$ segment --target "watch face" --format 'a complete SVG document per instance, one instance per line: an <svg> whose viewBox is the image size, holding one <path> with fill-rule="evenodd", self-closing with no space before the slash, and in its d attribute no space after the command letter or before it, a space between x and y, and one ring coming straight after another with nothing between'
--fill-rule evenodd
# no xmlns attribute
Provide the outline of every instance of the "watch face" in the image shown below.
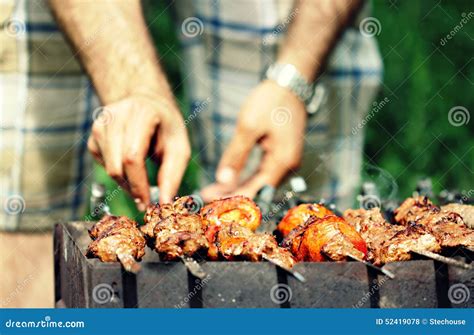
<svg viewBox="0 0 474 335"><path fill-rule="evenodd" d="M279 64L277 63L270 66L267 71L266 74L267 79L270 79L276 82L278 85L288 89L294 93L298 98L306 104L311 99L314 90L314 86L308 83L304 78L298 71L294 65L290 64Z"/></svg>

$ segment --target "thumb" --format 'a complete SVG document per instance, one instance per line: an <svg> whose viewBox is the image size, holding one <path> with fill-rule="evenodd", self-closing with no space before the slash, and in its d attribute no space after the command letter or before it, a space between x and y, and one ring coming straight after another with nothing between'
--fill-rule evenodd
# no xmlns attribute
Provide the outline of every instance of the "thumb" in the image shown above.
<svg viewBox="0 0 474 335"><path fill-rule="evenodd" d="M247 159L252 149L256 143L257 139L254 133L244 131L238 128L237 127L236 133L223 154L218 166L216 174L216 179L218 183L228 185L237 185L239 180L240 170L246 165Z"/></svg>

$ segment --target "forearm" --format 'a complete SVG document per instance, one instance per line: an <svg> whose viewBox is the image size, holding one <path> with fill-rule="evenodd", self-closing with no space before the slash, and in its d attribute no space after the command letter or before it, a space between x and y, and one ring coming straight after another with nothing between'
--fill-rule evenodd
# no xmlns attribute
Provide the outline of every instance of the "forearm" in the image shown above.
<svg viewBox="0 0 474 335"><path fill-rule="evenodd" d="M307 80L312 81L321 73L323 65L327 57L334 45L339 35L351 20L362 4L363 0L299 0L295 7L297 14L290 26L284 43L279 52L277 62L293 64L302 74Z"/></svg>
<svg viewBox="0 0 474 335"><path fill-rule="evenodd" d="M50 0L50 5L59 24L72 44L79 59L90 76L103 104L109 104L134 94L160 95L166 98L172 98L172 94L164 74L160 67L155 51L142 14L141 4L139 0L94 1L68 0Z"/></svg>

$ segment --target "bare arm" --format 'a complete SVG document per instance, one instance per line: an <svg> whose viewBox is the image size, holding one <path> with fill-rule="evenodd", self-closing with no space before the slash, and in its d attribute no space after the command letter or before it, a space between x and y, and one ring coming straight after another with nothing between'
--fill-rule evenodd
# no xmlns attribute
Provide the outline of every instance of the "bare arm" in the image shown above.
<svg viewBox="0 0 474 335"><path fill-rule="evenodd" d="M145 164L147 154L151 149L154 157L162 161L158 179L162 201L170 201L177 191L190 154L190 149L184 124L165 76L161 69L143 17L140 0L93 1L75 0L50 0L51 7L58 22L73 46L79 59L91 78L104 107L104 113L110 114L99 120L95 120L88 143L89 150L113 178L130 192L141 209L149 202L149 188ZM153 142L157 142L156 147L150 148Z"/></svg>
<svg viewBox="0 0 474 335"><path fill-rule="evenodd" d="M93 1L75 0L50 0L51 7L59 24L72 44L80 60L91 78L103 104L107 104L115 102L137 92L159 94L171 99L172 97L166 78L159 65L153 45L143 18L140 0Z"/></svg>
<svg viewBox="0 0 474 335"><path fill-rule="evenodd" d="M290 91L269 80L265 80L252 92L243 105L239 115L236 133L220 161L216 176L217 183L206 188L201 192L206 200L231 194L243 194L253 197L260 188L267 184L275 186L290 172L297 168L301 161L306 125L306 113L304 104ZM325 60L336 42L339 35L350 21L361 5L362 0L299 0L294 9L295 17L289 28L286 38L278 53L277 62L293 64L308 81L312 81L321 73ZM240 181L240 172L245 165L250 152L257 143L262 146L264 153L259 169L249 180ZM288 113L292 115L281 115L287 122L277 121L278 113Z"/></svg>
<svg viewBox="0 0 474 335"><path fill-rule="evenodd" d="M301 0L297 2L294 10L299 11L295 19L290 26L285 41L280 50L278 56L277 61L283 63L289 63L294 65L309 81L313 81L320 73L328 55L335 44L340 34L349 23L360 8L363 2L362 0Z"/></svg>

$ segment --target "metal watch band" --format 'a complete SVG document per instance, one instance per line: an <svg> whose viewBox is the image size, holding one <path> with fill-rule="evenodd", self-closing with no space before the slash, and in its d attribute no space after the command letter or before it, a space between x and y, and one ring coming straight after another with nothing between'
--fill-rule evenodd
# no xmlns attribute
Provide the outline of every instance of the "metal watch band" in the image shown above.
<svg viewBox="0 0 474 335"><path fill-rule="evenodd" d="M315 85L308 82L299 72L294 65L290 64L274 63L267 69L265 77L275 82L280 86L288 89L296 95L305 105L308 113L312 114L316 113L325 97L325 88L320 84Z"/></svg>

